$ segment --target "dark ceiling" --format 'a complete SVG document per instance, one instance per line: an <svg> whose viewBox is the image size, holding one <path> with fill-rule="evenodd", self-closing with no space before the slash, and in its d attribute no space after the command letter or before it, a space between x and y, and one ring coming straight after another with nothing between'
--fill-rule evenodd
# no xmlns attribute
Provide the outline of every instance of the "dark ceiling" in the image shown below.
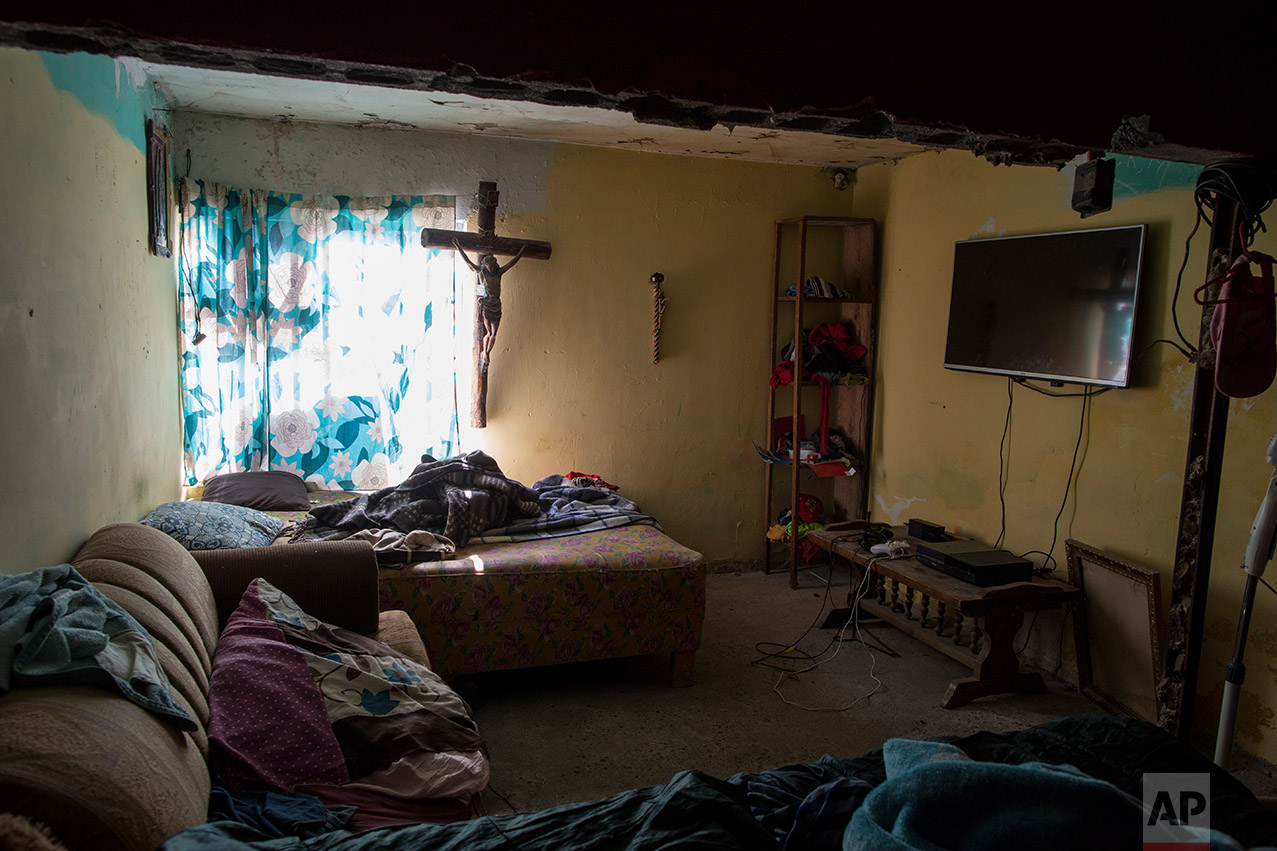
<svg viewBox="0 0 1277 851"><path fill-rule="evenodd" d="M1118 151L1202 163L1230 154L1277 154L1270 127L1274 73L1266 66L1274 14L1270 3L1254 18L1243 15L1245 4L1215 3L1188 16L1163 3L1054 8L1021 4L790 3L772 6L744 3L629 3L608 12L600 4L406 3L387 13L388 5L315 3L262 3L250 11L231 10L224 4L109 9L109 4L66 1L17 12L0 3L0 42L42 49L134 54L160 62L468 93L509 99L624 109L644 121L692 126L767 125L850 136L895 137L941 147L968 148L997 161L1060 165L1081 151Z"/></svg>

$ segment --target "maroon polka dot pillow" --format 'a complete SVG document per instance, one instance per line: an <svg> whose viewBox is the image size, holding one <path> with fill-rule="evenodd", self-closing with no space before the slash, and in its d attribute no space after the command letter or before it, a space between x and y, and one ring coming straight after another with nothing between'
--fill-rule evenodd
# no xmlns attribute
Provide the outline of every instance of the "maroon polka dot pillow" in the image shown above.
<svg viewBox="0 0 1277 851"><path fill-rule="evenodd" d="M300 651L289 644L258 595L258 582L250 584L236 611L229 618L217 645L210 680L210 767L215 783L232 791L267 790L286 792L303 783L344 784L350 779L321 694Z"/></svg>

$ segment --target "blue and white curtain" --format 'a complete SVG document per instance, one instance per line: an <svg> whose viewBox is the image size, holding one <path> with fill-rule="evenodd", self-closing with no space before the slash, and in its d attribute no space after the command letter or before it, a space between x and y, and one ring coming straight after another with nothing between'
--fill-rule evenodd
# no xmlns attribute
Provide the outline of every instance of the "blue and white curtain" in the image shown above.
<svg viewBox="0 0 1277 851"><path fill-rule="evenodd" d="M455 228L455 199L444 196L308 196L232 188L189 179L182 182L180 211L179 310L185 482L193 485L213 474L251 470L287 470L326 489L377 488L403 480L426 452L440 458L456 455L458 431L455 369L454 268L451 253L424 249L419 242L422 227Z"/></svg>

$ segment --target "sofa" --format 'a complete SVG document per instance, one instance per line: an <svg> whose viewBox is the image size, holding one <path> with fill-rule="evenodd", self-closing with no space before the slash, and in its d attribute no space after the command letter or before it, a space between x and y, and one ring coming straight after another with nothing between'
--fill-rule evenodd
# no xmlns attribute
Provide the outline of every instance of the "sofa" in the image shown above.
<svg viewBox="0 0 1277 851"><path fill-rule="evenodd" d="M207 820L210 796L209 683L221 629L251 581L259 576L287 594L312 617L372 638L422 665L430 665L423 643L409 617L401 611L379 612L376 557L370 545L356 541L190 553L165 533L147 526L125 523L96 531L70 564L109 599L121 605L150 635L176 701L194 721L195 730L185 733L113 691L89 685L46 685L13 688L0 699L0 810L45 826L55 839L70 849L152 849L174 834Z"/></svg>

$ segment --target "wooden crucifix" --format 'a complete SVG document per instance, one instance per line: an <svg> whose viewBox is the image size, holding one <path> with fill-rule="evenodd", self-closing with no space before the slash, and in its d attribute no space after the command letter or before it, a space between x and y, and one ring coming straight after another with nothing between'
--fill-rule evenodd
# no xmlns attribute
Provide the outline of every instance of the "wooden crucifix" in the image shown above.
<svg viewBox="0 0 1277 851"><path fill-rule="evenodd" d="M501 297L501 277L522 258L547 259L552 255L550 242L499 237L495 233L495 218L499 195L494 181L481 181L477 195L477 232L425 228L421 236L423 247L458 251L466 263L477 275L473 352L474 370L471 399L471 426L478 428L486 428L486 402L490 356L502 313ZM511 260L501 265L495 255L512 256ZM478 259L473 259L466 253L467 249L475 253Z"/></svg>

